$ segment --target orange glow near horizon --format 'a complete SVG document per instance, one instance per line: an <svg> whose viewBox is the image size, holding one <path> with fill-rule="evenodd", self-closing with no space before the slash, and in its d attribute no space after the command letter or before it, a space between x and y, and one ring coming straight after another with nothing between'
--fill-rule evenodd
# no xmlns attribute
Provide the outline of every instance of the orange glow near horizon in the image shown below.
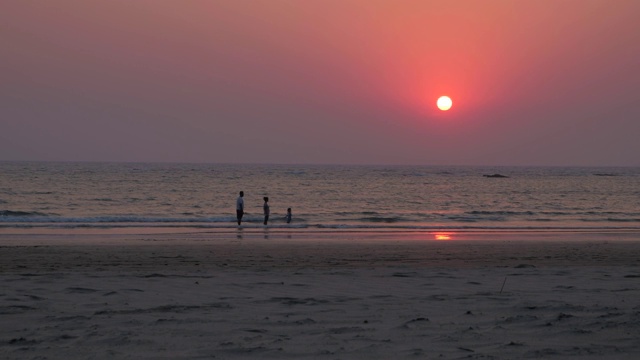
<svg viewBox="0 0 640 360"><path fill-rule="evenodd" d="M433 233L435 241L436 240L443 241L452 240L452 235L455 233L449 232L436 232L434 233Z"/></svg>
<svg viewBox="0 0 640 360"><path fill-rule="evenodd" d="M0 160L45 160L138 162L444 165L620 165L637 166L638 141L640 109L636 104L640 74L637 70L640 1L573 1L372 1L368 0L320 1L172 1L137 1L135 7L124 1L40 1L36 9L30 1L3 1L0 14L4 47L3 64L13 71L2 73L0 105L4 113L0 141ZM239 139L246 139L248 144L229 154Z"/></svg>

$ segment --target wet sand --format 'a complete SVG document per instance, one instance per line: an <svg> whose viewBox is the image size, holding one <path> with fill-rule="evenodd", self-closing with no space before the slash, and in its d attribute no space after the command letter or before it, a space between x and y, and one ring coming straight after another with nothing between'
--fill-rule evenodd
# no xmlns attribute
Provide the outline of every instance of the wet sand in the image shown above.
<svg viewBox="0 0 640 360"><path fill-rule="evenodd" d="M0 357L10 359L122 358L141 359L209 359L284 358L299 359L484 358L511 359L517 358L636 359L640 354L640 241L634 233L573 233L357 232L302 232L247 230L222 232L112 234L83 232L0 234Z"/></svg>

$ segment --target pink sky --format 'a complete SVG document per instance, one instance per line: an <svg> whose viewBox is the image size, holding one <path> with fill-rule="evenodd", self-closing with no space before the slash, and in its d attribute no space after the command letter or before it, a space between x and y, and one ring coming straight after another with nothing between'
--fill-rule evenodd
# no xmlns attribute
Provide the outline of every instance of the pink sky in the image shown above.
<svg viewBox="0 0 640 360"><path fill-rule="evenodd" d="M0 45L3 50L0 71L0 160L129 161L469 165L640 165L640 21L640 0L431 1L319 0L222 1L160 0L33 1L11 0L0 3ZM455 104L449 112L441 112L434 106L438 95L449 95Z"/></svg>

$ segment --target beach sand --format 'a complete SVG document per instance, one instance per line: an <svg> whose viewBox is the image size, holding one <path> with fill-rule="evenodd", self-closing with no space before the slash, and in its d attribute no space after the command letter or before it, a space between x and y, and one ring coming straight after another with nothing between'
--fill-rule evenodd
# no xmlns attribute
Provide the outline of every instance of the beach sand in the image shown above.
<svg viewBox="0 0 640 360"><path fill-rule="evenodd" d="M436 241L433 233L398 233L261 231L257 230L163 234L102 234L82 233L0 234L0 359L235 359L258 358L289 359L510 359L529 358L562 359L640 359L640 241L635 234L592 234L586 237L560 233L449 234L441 237L455 240Z"/></svg>

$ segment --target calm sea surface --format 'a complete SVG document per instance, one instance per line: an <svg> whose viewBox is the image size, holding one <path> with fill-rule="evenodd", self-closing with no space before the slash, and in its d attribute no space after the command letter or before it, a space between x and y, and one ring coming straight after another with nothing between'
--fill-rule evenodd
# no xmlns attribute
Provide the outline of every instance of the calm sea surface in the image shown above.
<svg viewBox="0 0 640 360"><path fill-rule="evenodd" d="M235 228L235 202L239 191L244 190L246 211L244 227L262 228L262 196L270 196L271 220L269 227L377 229L640 229L640 168L478 167L362 166L239 165L130 163L40 163L0 162L0 228L44 227L49 228L181 227L188 228ZM283 220L288 206L293 209L293 222L288 224ZM509 178L490 178L482 175L501 173Z"/></svg>

